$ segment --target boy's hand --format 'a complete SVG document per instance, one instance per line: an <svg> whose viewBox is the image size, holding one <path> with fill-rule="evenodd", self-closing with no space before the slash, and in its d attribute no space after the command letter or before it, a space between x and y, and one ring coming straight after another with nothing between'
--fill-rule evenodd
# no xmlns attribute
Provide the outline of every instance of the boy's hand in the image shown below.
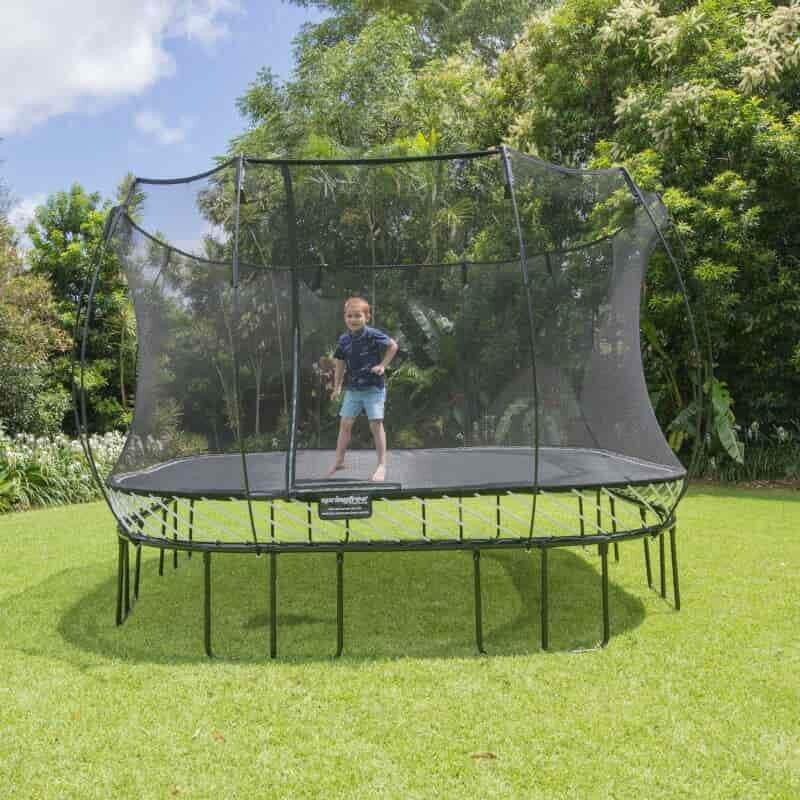
<svg viewBox="0 0 800 800"><path fill-rule="evenodd" d="M331 399L336 401L339 397L341 393L341 387L335 386L333 386L331 390Z"/></svg>
<svg viewBox="0 0 800 800"><path fill-rule="evenodd" d="M385 369L384 365L380 364L377 365L371 368L371 372L378 375L383 375L385 371Z"/></svg>

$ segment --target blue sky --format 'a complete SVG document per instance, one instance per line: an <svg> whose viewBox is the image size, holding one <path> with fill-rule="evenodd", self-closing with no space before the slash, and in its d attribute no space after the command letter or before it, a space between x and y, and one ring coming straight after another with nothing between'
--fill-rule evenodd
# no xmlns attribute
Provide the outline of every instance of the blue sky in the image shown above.
<svg viewBox="0 0 800 800"><path fill-rule="evenodd" d="M5 0L3 44L0 57L0 174L9 186L14 202L10 219L20 228L35 206L53 192L67 189L74 181L109 198L126 172L148 177L179 177L210 168L214 156L225 152L230 138L243 131L245 124L234 105L263 65L288 78L292 68L292 40L304 21L322 19L321 13L273 0L156 0L134 4L127 0L71 0Z"/></svg>

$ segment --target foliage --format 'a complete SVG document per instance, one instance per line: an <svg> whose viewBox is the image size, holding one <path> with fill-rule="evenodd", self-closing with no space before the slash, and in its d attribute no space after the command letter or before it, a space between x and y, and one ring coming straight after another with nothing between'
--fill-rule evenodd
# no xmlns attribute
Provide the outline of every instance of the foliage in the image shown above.
<svg viewBox="0 0 800 800"><path fill-rule="evenodd" d="M260 71L237 105L249 122L249 129L234 141L233 150L257 156L340 157L395 151L421 133L427 138L436 137L435 153L496 144L502 134L495 112L499 87L492 84L490 67L467 45L443 51L429 48L430 42L409 15L375 14L360 17L354 31L331 38L322 34L329 22L307 29L298 41L296 78L282 84L269 69Z"/></svg>
<svg viewBox="0 0 800 800"><path fill-rule="evenodd" d="M81 444L78 440L70 440L62 434L43 436L21 433L11 436L0 427L0 512L25 509L30 507L83 502L99 498L99 490L93 478ZM121 452L124 437L117 433L109 433L102 436L92 435L89 442L96 465L101 476L107 475Z"/></svg>
<svg viewBox="0 0 800 800"><path fill-rule="evenodd" d="M299 39L299 49L320 44L327 46L355 37L367 20L395 15L405 15L414 29L416 36L429 56L447 56L465 48L475 53L486 63L493 64L498 55L511 45L528 17L541 3L534 0L456 0L445 3L440 0L291 0L298 6L313 6L333 12L332 16L313 26L308 26Z"/></svg>
<svg viewBox="0 0 800 800"><path fill-rule="evenodd" d="M726 456L740 466L744 461L744 445L737 434L740 427L736 424L733 409L733 400L725 384L713 378L704 383L703 392L705 396L705 412L710 422L705 431L706 441L705 456L709 458L717 458ZM698 428L698 401L692 401L686 405L669 425L670 435L678 433L681 437L680 441L687 437L692 440L696 439Z"/></svg>
<svg viewBox="0 0 800 800"><path fill-rule="evenodd" d="M793 357L800 342L800 273L797 268L800 164L800 120L796 89L800 75L793 43L799 11L797 6L775 8L763 0L706 0L686 6L660 6L646 0L567 0L555 9L532 18L517 46L501 59L502 108L511 114L510 139L516 145L561 162L607 167L624 161L643 188L660 191L686 247L681 267L698 311L701 338L710 333L717 377L728 386L740 418L760 418L768 424L785 423L796 411L800 374ZM691 391L690 367L697 363L672 266L663 256L656 256L648 279L645 300L645 331L650 354L658 357L647 364L661 420L668 423L686 409ZM720 409L713 425L721 425L729 411ZM657 347L649 328L659 330Z"/></svg>
<svg viewBox="0 0 800 800"><path fill-rule="evenodd" d="M32 245L28 257L32 273L48 280L54 293L62 331L71 338L76 334L76 316L78 308L84 309L98 257L100 268L93 302L87 347L87 365L83 381L87 394L87 410L90 428L103 431L126 425L129 420L135 350L135 323L118 262L112 253L99 248L110 203L101 204L99 194L89 194L77 183L67 192L57 192L38 208L28 230ZM71 352L52 362L53 369L64 391L72 393Z"/></svg>
<svg viewBox="0 0 800 800"><path fill-rule="evenodd" d="M743 445L745 458L739 462L725 458L720 458L718 453L706 453L698 468L698 474L711 479L732 482L768 480L784 480L797 481L800 477L800 420L794 419L785 426L781 425L766 427L755 420L744 429Z"/></svg>
<svg viewBox="0 0 800 800"><path fill-rule="evenodd" d="M11 432L31 432L35 434L50 434L59 431L70 401L68 395L53 376L48 359L67 350L69 341L60 326L55 303L48 282L40 277L19 271L0 275L0 419Z"/></svg>
<svg viewBox="0 0 800 800"><path fill-rule="evenodd" d="M2 192L2 185L0 185L0 281L16 273L20 270L22 263L21 256L19 252L16 232L8 221L5 215L5 211L2 206L3 201Z"/></svg>

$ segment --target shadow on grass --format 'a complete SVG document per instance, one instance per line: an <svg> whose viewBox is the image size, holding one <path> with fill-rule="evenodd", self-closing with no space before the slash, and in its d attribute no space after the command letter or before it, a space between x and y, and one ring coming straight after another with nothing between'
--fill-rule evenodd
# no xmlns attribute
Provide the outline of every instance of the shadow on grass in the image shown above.
<svg viewBox="0 0 800 800"><path fill-rule="evenodd" d="M76 651L108 658L155 663L203 662L203 558L181 556L177 570L168 556L163 577L158 576L157 555L143 553L140 596L123 627L114 625L116 578L110 566L95 565L63 572L0 604L0 635L8 645L31 653L75 659ZM407 656L430 658L469 657L476 656L472 559L470 552L396 553L345 554L344 567L345 660L397 658ZM278 657L283 660L317 661L333 657L336 645L336 570L334 554L278 555ZM269 659L269 558L228 554L212 557L212 636L215 653L227 661L261 662ZM490 655L526 654L540 651L540 553L485 551L481 560L484 645ZM550 550L550 650L559 651L596 647L601 635L600 563L592 547L584 551ZM644 602L613 584L614 568L611 563L609 593L613 637L640 624L644 616Z"/></svg>

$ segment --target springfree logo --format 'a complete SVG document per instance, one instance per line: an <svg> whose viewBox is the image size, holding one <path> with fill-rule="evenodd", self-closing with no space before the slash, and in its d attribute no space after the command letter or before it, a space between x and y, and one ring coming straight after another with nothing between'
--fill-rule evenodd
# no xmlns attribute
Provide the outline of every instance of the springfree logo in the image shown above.
<svg viewBox="0 0 800 800"><path fill-rule="evenodd" d="M368 518L372 513L371 497L367 494L354 493L345 495L334 495L320 498L318 502L318 514L321 519L335 519Z"/></svg>

